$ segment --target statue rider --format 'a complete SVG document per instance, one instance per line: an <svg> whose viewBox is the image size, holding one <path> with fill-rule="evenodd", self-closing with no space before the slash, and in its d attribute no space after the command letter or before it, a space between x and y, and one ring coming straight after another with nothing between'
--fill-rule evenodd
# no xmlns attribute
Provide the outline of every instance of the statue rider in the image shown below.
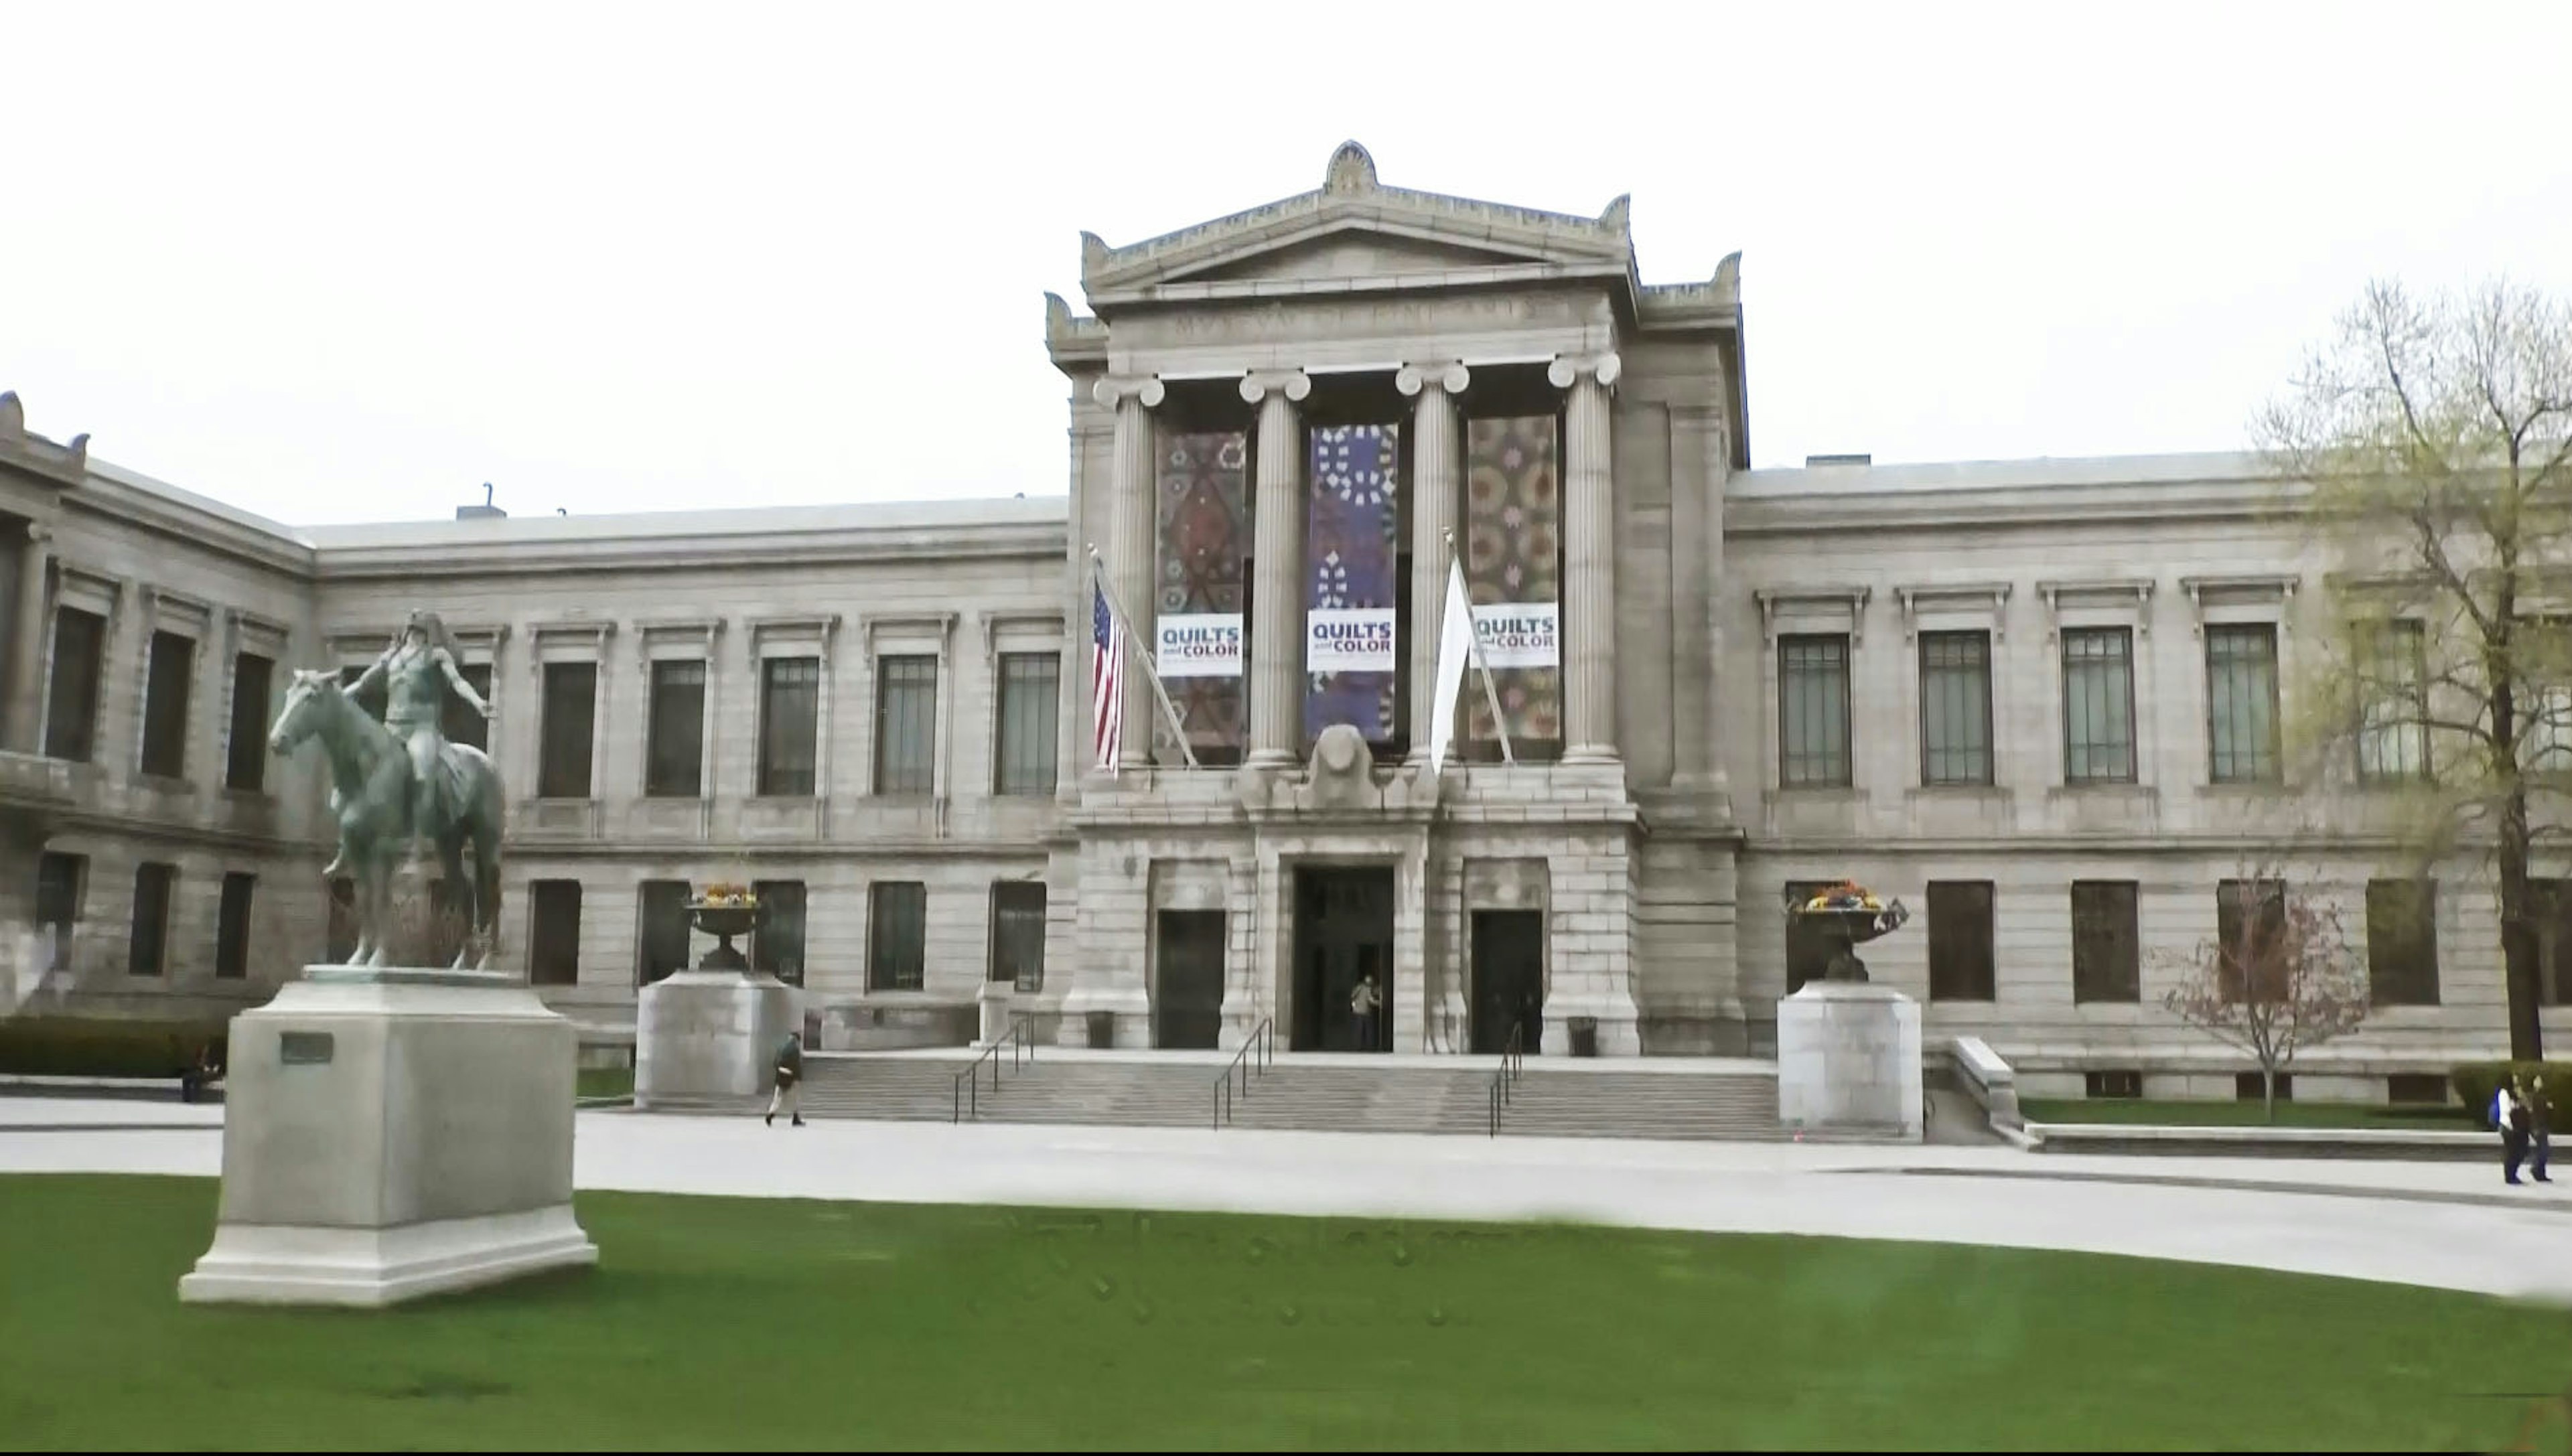
<svg viewBox="0 0 2572 1456"><path fill-rule="evenodd" d="M437 612L415 608L400 634L346 691L352 697L379 680L386 690L384 724L405 745L410 769L410 823L414 837L429 837L438 823L460 807L449 804L445 817L435 812L450 793L449 776L443 769L442 694L449 689L487 720L492 710L459 673L456 647Z"/></svg>

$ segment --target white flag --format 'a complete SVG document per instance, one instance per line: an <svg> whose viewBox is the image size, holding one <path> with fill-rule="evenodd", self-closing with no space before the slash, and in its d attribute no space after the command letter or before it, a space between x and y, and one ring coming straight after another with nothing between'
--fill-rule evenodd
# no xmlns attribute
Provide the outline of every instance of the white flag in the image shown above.
<svg viewBox="0 0 2572 1456"><path fill-rule="evenodd" d="M1429 766L1433 775L1441 771L1452 740L1463 679L1476 644L1474 618L1460 561L1451 563L1451 575L1442 614L1442 627L1437 660L1430 745Z"/></svg>

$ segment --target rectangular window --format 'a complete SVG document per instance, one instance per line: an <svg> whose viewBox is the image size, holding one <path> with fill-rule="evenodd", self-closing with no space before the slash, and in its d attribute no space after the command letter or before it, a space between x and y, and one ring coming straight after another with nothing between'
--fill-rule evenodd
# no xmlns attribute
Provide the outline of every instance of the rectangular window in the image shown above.
<svg viewBox="0 0 2572 1456"><path fill-rule="evenodd" d="M2450 1101L2449 1079L2441 1074L2391 1074L2387 1076L2387 1102L2393 1104L2418 1104L2441 1105Z"/></svg>
<svg viewBox="0 0 2572 1456"><path fill-rule="evenodd" d="M651 665L649 721L647 727L647 769L645 791L651 797L697 798L701 796L703 780L703 747L706 664L700 660L655 660Z"/></svg>
<svg viewBox="0 0 2572 1456"><path fill-rule="evenodd" d="M2394 619L2361 632L2358 694L2357 773L2361 782L2393 782L2426 778L2429 772L2424 631L2419 621Z"/></svg>
<svg viewBox="0 0 2572 1456"><path fill-rule="evenodd" d="M537 795L549 798L587 798L592 796L597 664L592 661L545 663L543 673L543 706Z"/></svg>
<svg viewBox="0 0 2572 1456"><path fill-rule="evenodd" d="M1931 1001L1995 1001L1994 935L1994 886L1989 882L1929 882L1927 888Z"/></svg>
<svg viewBox="0 0 2572 1456"><path fill-rule="evenodd" d="M2219 987L2226 1000L2241 1000L2247 977L2255 976L2262 986L2274 986L2285 927L2284 882L2275 880L2247 881L2226 879L2218 884L2218 913Z"/></svg>
<svg viewBox="0 0 2572 1456"><path fill-rule="evenodd" d="M802 881L759 881L753 887L760 909L751 955L754 969L767 972L789 985L804 985L805 965L807 887Z"/></svg>
<svg viewBox="0 0 2572 1456"><path fill-rule="evenodd" d="M73 941L84 898L87 861L85 856L48 852L41 855L38 864L35 911L37 922L47 940L47 971L58 971L70 967Z"/></svg>
<svg viewBox="0 0 2572 1456"><path fill-rule="evenodd" d="M690 888L686 881L641 881L638 934L638 985L649 985L686 968L690 941L690 925L687 910Z"/></svg>
<svg viewBox="0 0 2572 1456"><path fill-rule="evenodd" d="M2236 1074L2236 1095L2238 1100L2249 1101L2264 1100L2263 1075L2256 1071ZM2279 1102L2292 1101L2292 1076L2281 1073L2274 1078L2274 1099Z"/></svg>
<svg viewBox="0 0 2572 1456"><path fill-rule="evenodd" d="M154 631L148 649L146 697L140 767L145 775L176 779L184 777L195 639L171 632Z"/></svg>
<svg viewBox="0 0 2572 1456"><path fill-rule="evenodd" d="M46 728L46 753L50 758L87 763L94 757L105 626L104 617L66 605L57 609Z"/></svg>
<svg viewBox="0 0 2572 1456"><path fill-rule="evenodd" d="M2085 1095L2095 1099L2126 1098L2140 1098L2142 1094L2142 1073L2136 1070L2102 1070L2085 1073Z"/></svg>
<svg viewBox="0 0 2572 1456"><path fill-rule="evenodd" d="M810 797L816 793L820 661L819 657L765 658L763 667L758 793L764 796Z"/></svg>
<svg viewBox="0 0 2572 1456"><path fill-rule="evenodd" d="M920 991L925 986L925 885L912 882L889 882L872 885L870 893L868 990L872 991Z"/></svg>
<svg viewBox="0 0 2572 1456"><path fill-rule="evenodd" d="M345 964L356 948L358 930L355 906L354 883L350 877L340 876L327 881L324 961L328 964Z"/></svg>
<svg viewBox="0 0 2572 1456"><path fill-rule="evenodd" d="M219 909L218 941L215 974L218 979L244 979L247 975L251 929L251 915L256 875L232 871L224 876Z"/></svg>
<svg viewBox="0 0 2572 1456"><path fill-rule="evenodd" d="M2426 879L2373 879L2367 883L2365 895L2367 965L2372 1006L2433 1006L2440 1003L2435 915L2435 881Z"/></svg>
<svg viewBox="0 0 2572 1456"><path fill-rule="evenodd" d="M2208 686L2211 780L2217 783L2273 783L2280 778L2277 639L2272 623L2209 625L2204 632Z"/></svg>
<svg viewBox="0 0 2572 1456"><path fill-rule="evenodd" d="M2075 881L2071 887L2075 1002L2136 1002L2140 1001L2140 952L2138 888L2137 882Z"/></svg>
<svg viewBox="0 0 2572 1456"><path fill-rule="evenodd" d="M1918 636L1923 783L1929 785L1988 785L1994 781L1991 718L1990 635L1982 631L1923 632Z"/></svg>
<svg viewBox="0 0 2572 1456"><path fill-rule="evenodd" d="M166 863L145 863L137 866L131 935L129 943L129 973L138 976L161 976L166 968L166 945L177 867Z"/></svg>
<svg viewBox="0 0 2572 1456"><path fill-rule="evenodd" d="M343 690L353 690L348 692L349 697L370 716L381 719L387 704L387 690L384 679L380 676L362 689L355 686L369 669L362 665L346 665L338 669L339 683Z"/></svg>
<svg viewBox="0 0 2572 1456"><path fill-rule="evenodd" d="M1017 992L1030 993L1042 991L1047 887L1043 881L1005 881L992 885L989 980L1010 983Z"/></svg>
<svg viewBox="0 0 2572 1456"><path fill-rule="evenodd" d="M880 795L928 795L935 791L935 741L938 659L934 656L885 656L878 660L875 792ZM1137 731L1142 725L1128 725L1128 731Z"/></svg>
<svg viewBox="0 0 2572 1456"><path fill-rule="evenodd" d="M2067 783L2134 782L2136 778L2135 728L2131 629L2120 627L2067 629L2061 633Z"/></svg>
<svg viewBox="0 0 2572 1456"><path fill-rule="evenodd" d="M528 961L531 984L569 986L578 983L582 904L582 885L576 880L537 880L529 883L530 915Z"/></svg>
<svg viewBox="0 0 2572 1456"><path fill-rule="evenodd" d="M997 743L994 790L998 795L1050 796L1057 786L1057 732L1059 693L1059 655L1054 653L1011 653L1000 656Z"/></svg>
<svg viewBox="0 0 2572 1456"><path fill-rule="evenodd" d="M488 752L488 720L471 706L449 685L444 685L441 694L441 732L451 742ZM457 673L487 705L490 701L493 669L490 663L459 664Z"/></svg>
<svg viewBox="0 0 2572 1456"><path fill-rule="evenodd" d="M1845 635L1787 635L1779 638L1780 783L1785 786L1846 786L1852 783L1850 741L1849 638Z"/></svg>
<svg viewBox="0 0 2572 1456"><path fill-rule="evenodd" d="M270 704L273 685L274 661L264 655L242 651L235 656L227 753L226 788L255 792L264 791Z"/></svg>

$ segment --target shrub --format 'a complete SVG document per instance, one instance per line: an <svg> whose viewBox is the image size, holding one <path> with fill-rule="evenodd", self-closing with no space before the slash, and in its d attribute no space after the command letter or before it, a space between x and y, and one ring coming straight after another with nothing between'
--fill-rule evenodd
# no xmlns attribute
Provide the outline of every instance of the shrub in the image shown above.
<svg viewBox="0 0 2572 1456"><path fill-rule="evenodd" d="M0 1023L0 1075L177 1079L183 1067L194 1063L199 1051L211 1042L220 1061L226 1058L226 1021L175 1022L107 1020L49 1016L20 1018Z"/></svg>
<svg viewBox="0 0 2572 1456"><path fill-rule="evenodd" d="M2451 1068L2450 1083L2461 1101L2482 1126L2490 1127L2489 1110L2497 1089L2503 1078L2543 1079L2550 1107L2558 1113L2572 1109L2572 1062L2486 1062L2461 1064Z"/></svg>

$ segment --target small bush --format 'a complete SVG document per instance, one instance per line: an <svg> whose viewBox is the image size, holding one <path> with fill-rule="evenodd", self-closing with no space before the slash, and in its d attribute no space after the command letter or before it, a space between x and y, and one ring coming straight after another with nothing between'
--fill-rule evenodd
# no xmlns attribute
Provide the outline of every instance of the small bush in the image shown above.
<svg viewBox="0 0 2572 1456"><path fill-rule="evenodd" d="M2451 1068L2450 1083L2462 1103L2483 1127L2490 1127L2489 1110L2500 1081L2512 1077L2529 1080L2542 1076L2549 1107L2559 1113L2572 1105L2572 1062L2490 1062L2461 1064Z"/></svg>
<svg viewBox="0 0 2572 1456"><path fill-rule="evenodd" d="M64 1017L26 1017L0 1023L0 1075L177 1079L183 1068L194 1063L201 1049L212 1043L220 1064L227 1058L225 1021L181 1022L117 1021Z"/></svg>

